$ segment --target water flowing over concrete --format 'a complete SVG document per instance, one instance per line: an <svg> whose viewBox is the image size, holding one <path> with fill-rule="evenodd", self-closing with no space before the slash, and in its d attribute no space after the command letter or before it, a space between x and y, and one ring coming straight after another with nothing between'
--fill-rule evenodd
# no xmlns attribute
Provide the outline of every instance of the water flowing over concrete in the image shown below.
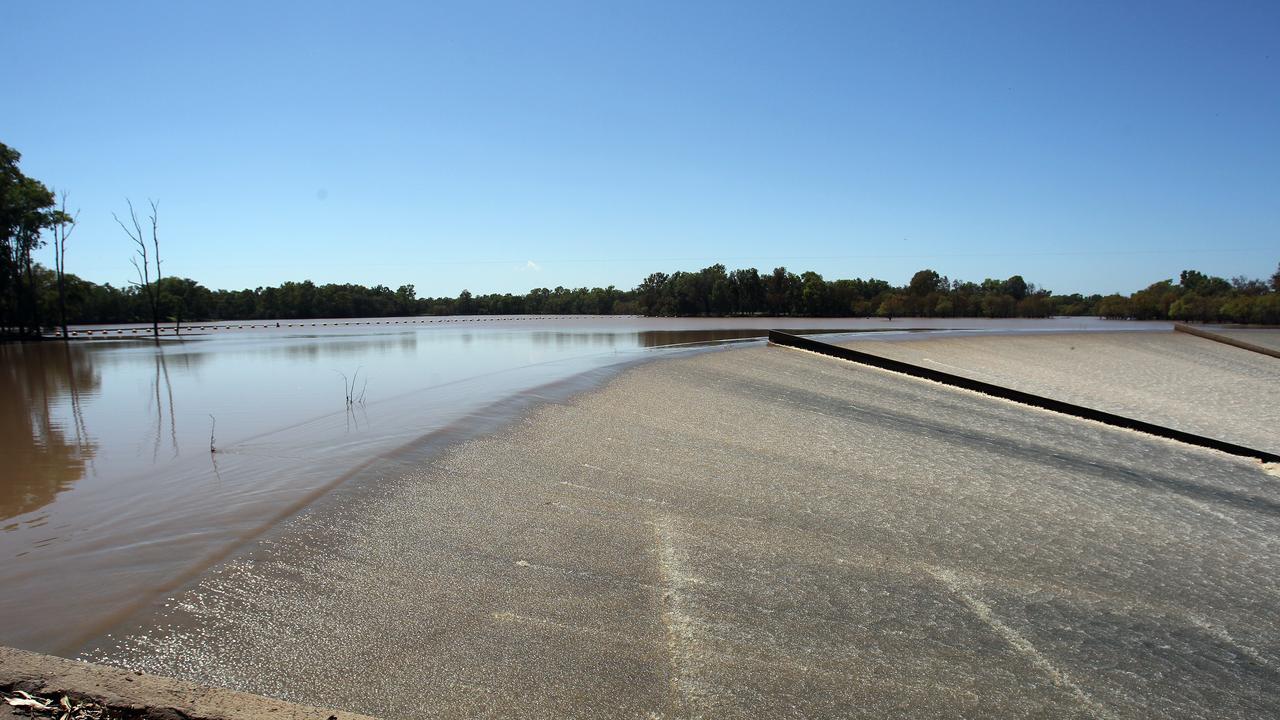
<svg viewBox="0 0 1280 720"><path fill-rule="evenodd" d="M226 563L122 636L101 644L92 658L294 700L386 716L841 717L975 717L1252 718L1280 714L1280 632L1273 613L1280 586L1280 485L1262 464L805 353L754 346L631 368L599 390L538 409L514 427L381 470L378 481L345 486L243 556Z"/></svg>
<svg viewBox="0 0 1280 720"><path fill-rule="evenodd" d="M575 378L600 378L631 364L711 345L760 338L772 322L794 329L907 332L972 326L1000 332L1088 327L1161 327L1157 324L1109 323L1094 319L981 321L765 318L512 317L472 316L294 321L188 327L181 338L77 340L0 346L0 453L5 461L0 480L0 573L6 584L0 599L0 642L35 651L72 654L135 612L185 584L311 502L379 462L423 443L435 445L478 414L506 422L547 387Z"/></svg>

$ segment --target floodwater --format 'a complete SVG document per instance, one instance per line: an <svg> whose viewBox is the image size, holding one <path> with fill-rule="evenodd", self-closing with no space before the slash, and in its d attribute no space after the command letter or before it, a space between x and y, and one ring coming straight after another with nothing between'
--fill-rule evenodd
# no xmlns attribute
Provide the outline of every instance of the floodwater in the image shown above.
<svg viewBox="0 0 1280 720"><path fill-rule="evenodd" d="M1168 329L1168 325L1069 319L1040 321L808 319L660 319L621 317L516 317L323 321L204 325L158 342L134 338L135 325L75 341L0 345L0 571L5 586L0 598L0 644L70 655L184 585L258 536L352 477L374 460L421 444L463 440L463 428L494 427L510 420L516 409L590 386L629 364L762 336L768 327L824 331L1030 331Z"/></svg>

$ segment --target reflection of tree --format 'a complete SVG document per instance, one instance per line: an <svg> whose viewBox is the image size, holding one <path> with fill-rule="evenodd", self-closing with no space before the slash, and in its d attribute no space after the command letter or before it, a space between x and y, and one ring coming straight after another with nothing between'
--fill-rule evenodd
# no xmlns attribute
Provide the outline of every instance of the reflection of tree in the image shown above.
<svg viewBox="0 0 1280 720"><path fill-rule="evenodd" d="M155 379L153 383L155 398L156 424L154 438L153 462L158 454L161 443L161 438L164 422L163 407L161 399L161 383L165 387L169 417L170 441L175 458L179 453L176 431L176 423L174 412L173 392L168 370L168 363L161 342L155 341Z"/></svg>
<svg viewBox="0 0 1280 720"><path fill-rule="evenodd" d="M69 343L26 343L0 345L0 427L0 456L4 457L5 471L0 477L0 520L34 511L50 503L56 495L81 478L96 449L85 428L81 407L83 394L97 392L100 380L84 347ZM70 420L55 417L55 410L61 405L70 409Z"/></svg>
<svg viewBox="0 0 1280 720"><path fill-rule="evenodd" d="M635 333L641 347L658 347L677 344L714 342L723 340L753 338L767 336L767 329L747 329L693 330L666 330L642 331Z"/></svg>
<svg viewBox="0 0 1280 720"><path fill-rule="evenodd" d="M418 333L411 332L395 335L369 335L347 340L341 336L310 336L303 342L290 342L286 344L273 344L258 348L253 348L252 352L272 356L281 356L291 359L301 359L314 360L322 359L363 358L372 351L385 352L398 349L405 354L412 354L417 350Z"/></svg>

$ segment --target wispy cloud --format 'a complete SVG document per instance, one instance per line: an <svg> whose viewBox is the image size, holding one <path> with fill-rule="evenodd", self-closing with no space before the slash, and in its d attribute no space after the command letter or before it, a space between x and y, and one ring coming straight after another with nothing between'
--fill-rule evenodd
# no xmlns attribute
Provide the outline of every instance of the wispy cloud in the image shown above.
<svg viewBox="0 0 1280 720"><path fill-rule="evenodd" d="M525 269L536 272L541 272L541 266L532 260L527 260L524 270Z"/></svg>

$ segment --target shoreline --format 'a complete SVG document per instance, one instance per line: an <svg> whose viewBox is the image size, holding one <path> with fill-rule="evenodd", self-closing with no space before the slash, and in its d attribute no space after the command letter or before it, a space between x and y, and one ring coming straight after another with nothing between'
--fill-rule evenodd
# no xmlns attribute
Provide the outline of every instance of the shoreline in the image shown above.
<svg viewBox="0 0 1280 720"><path fill-rule="evenodd" d="M165 606L166 596L180 594L199 582L209 572L244 555L259 543L270 542L282 533L293 519L312 512L323 513L327 507L360 501L379 490L378 481L387 475L427 462L454 447L507 429L521 422L544 405L566 403L578 395L600 389L616 377L634 367L696 353L729 350L733 345L685 347L667 355L638 356L626 362L585 370L575 375L512 394L453 420L444 426L393 448L373 455L308 493L213 554L200 559L177 576L146 592L145 596L84 631L80 637L57 649L54 655L81 658L119 630L139 625L141 620Z"/></svg>
<svg viewBox="0 0 1280 720"><path fill-rule="evenodd" d="M100 665L71 660L0 646L0 688L6 696L21 697L18 692L29 693L52 701L56 711L50 718L63 714L57 703L59 698L70 697L73 706L89 700L119 719L123 717L147 720L317 720L375 720L363 715L284 702L280 700ZM0 703L0 718L30 717L6 703Z"/></svg>

